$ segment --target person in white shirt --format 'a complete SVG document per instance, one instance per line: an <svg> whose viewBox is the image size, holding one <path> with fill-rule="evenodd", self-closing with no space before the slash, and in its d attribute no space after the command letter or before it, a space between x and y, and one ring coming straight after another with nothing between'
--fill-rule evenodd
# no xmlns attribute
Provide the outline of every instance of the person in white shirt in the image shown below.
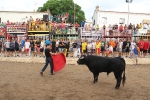
<svg viewBox="0 0 150 100"><path fill-rule="evenodd" d="M120 38L118 45L119 57L121 57L122 53L122 49L123 43L121 39Z"/></svg>
<svg viewBox="0 0 150 100"><path fill-rule="evenodd" d="M56 52L59 52L58 45L59 47L59 39L57 39L56 42Z"/></svg>
<svg viewBox="0 0 150 100"><path fill-rule="evenodd" d="M96 44L95 40L93 40L92 43L92 54L95 54Z"/></svg>
<svg viewBox="0 0 150 100"><path fill-rule="evenodd" d="M92 44L93 43L89 42L88 41L87 48L88 55L91 55L92 45Z"/></svg>
<svg viewBox="0 0 150 100"><path fill-rule="evenodd" d="M29 53L30 43L28 39L27 39L25 43L25 47L26 57L28 55L29 57Z"/></svg>
<svg viewBox="0 0 150 100"><path fill-rule="evenodd" d="M131 42L130 51L130 58L132 58L134 53L134 49L136 44L135 41L133 41Z"/></svg>
<svg viewBox="0 0 150 100"><path fill-rule="evenodd" d="M43 39L41 42L40 49L40 57L44 57L44 48L45 44Z"/></svg>

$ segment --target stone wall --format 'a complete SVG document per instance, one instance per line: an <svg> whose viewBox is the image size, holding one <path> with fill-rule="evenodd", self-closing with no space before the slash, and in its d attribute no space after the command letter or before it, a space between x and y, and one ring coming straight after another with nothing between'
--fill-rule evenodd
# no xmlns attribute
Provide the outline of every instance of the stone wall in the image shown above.
<svg viewBox="0 0 150 100"><path fill-rule="evenodd" d="M45 58L40 58L36 57L38 58L34 57L35 58L29 57L0 57L0 61L9 62L13 62L18 63L16 62L30 63L45 63ZM66 58L66 62L67 60L66 64L71 65L76 65L77 63L75 62L79 59L77 58ZM138 61L139 64L150 64L150 58L139 58ZM127 58L124 60L126 60L126 64L130 65L135 64L135 59L131 59Z"/></svg>

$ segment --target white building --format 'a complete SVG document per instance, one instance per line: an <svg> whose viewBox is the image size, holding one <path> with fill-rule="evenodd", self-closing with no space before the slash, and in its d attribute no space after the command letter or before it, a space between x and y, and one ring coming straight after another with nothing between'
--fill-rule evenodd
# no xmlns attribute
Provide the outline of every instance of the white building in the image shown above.
<svg viewBox="0 0 150 100"><path fill-rule="evenodd" d="M43 16L44 15L48 15L48 13L46 12L34 12L20 11L0 11L0 16L1 22L7 22L8 19L10 22L23 22L26 20L26 16L29 18L31 15L34 20L37 18L41 18L42 20Z"/></svg>
<svg viewBox="0 0 150 100"><path fill-rule="evenodd" d="M119 25L121 22L124 26L124 24L128 25L128 12L121 12L111 11L107 11L99 10L99 6L96 6L96 8L93 15L92 20L93 24L98 25L101 27L104 25L106 25L107 28L109 25L113 25L115 24ZM142 24L146 23L150 24L150 14L146 13L134 13L130 12L129 15L129 23L131 23L135 25L142 23Z"/></svg>

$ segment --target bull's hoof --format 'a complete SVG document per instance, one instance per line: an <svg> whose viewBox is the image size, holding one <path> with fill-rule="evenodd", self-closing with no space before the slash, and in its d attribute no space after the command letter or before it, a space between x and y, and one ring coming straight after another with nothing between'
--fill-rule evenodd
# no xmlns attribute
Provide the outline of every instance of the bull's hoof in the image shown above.
<svg viewBox="0 0 150 100"><path fill-rule="evenodd" d="M95 83L95 81L92 82Z"/></svg>
<svg viewBox="0 0 150 100"><path fill-rule="evenodd" d="M119 87L115 87L115 89L119 89Z"/></svg>

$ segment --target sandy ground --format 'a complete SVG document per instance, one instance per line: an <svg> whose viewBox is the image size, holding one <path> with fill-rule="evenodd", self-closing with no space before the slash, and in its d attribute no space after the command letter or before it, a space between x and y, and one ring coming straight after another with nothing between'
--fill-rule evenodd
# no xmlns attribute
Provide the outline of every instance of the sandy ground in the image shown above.
<svg viewBox="0 0 150 100"><path fill-rule="evenodd" d="M72 65L67 65L64 69L59 72L55 73L55 75L50 75L49 72L49 68L50 70L49 66L44 73L44 74L43 78L39 73L43 66L43 64L38 64L16 63L10 63L0 62L0 100L150 100L150 65L128 66L127 65L126 71L126 75L127 79L124 87L121 85L120 89L116 90L117 89L114 89L116 82L116 81L112 72L108 77L105 73L101 73L99 77L99 81L95 84L93 84L93 76L86 66Z"/></svg>

